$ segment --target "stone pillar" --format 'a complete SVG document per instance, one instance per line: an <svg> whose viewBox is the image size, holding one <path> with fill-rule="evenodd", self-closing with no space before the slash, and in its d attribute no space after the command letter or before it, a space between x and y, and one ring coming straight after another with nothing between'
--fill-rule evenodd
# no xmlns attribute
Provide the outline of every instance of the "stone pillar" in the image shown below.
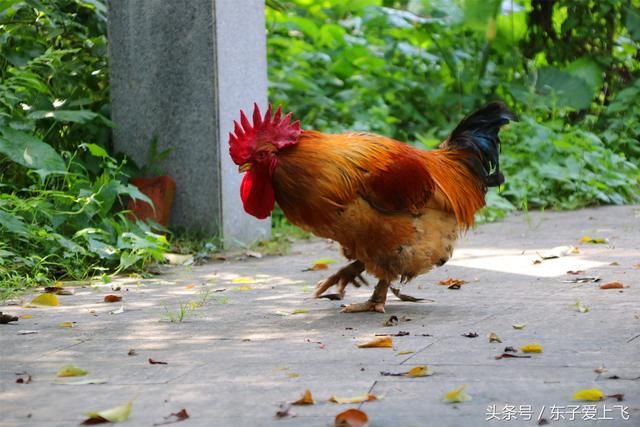
<svg viewBox="0 0 640 427"><path fill-rule="evenodd" d="M112 118L116 125L114 140L116 150L126 153L139 164L146 164L152 139L157 136L158 151L171 149L169 156L158 165L161 172L171 176L177 183L176 196L171 221L172 225L209 234L222 234L226 244L232 246L270 236L270 221L259 221L244 212L239 196L241 176L228 155L228 132L232 130L233 120L238 118L240 108L250 112L254 101L265 107L267 102L266 43L263 0L109 0L109 60L112 107Z"/></svg>

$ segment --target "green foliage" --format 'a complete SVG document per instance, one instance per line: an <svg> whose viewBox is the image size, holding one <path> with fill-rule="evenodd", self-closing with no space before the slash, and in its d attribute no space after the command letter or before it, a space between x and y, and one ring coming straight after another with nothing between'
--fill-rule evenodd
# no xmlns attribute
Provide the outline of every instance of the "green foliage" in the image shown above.
<svg viewBox="0 0 640 427"><path fill-rule="evenodd" d="M63 0L51 1L29 0L0 0L0 288L2 296L30 285L47 283L59 279L81 279L109 271L139 268L151 260L160 260L168 245L165 237L155 233L145 224L130 221L124 208L127 197L149 200L130 184L123 168L131 165L114 160L107 152L110 131L106 50L106 6L104 0Z"/></svg>
<svg viewBox="0 0 640 427"><path fill-rule="evenodd" d="M501 164L508 181L497 193L488 193L488 208L480 214L484 220L494 220L515 209L540 208L569 209L596 204L638 201L640 149L638 123L640 116L640 65L638 61L638 3L607 0L601 2L529 0L511 2L466 0L397 1L364 0L334 3L295 0L279 11L267 10L270 99L290 110L308 127L324 131L367 130L433 149L463 116L491 99L503 99L523 120L504 131Z"/></svg>

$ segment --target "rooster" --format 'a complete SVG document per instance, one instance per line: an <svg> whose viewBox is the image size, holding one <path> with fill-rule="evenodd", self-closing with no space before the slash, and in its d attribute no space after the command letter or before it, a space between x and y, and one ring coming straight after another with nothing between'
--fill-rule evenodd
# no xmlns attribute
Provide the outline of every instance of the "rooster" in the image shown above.
<svg viewBox="0 0 640 427"><path fill-rule="evenodd" d="M357 286L366 283L362 276L364 270L378 279L372 295L367 302L347 305L342 312L384 311L388 289L395 279L403 283L448 261L459 234L473 225L475 213L484 206L487 188L502 185L504 177L499 168L499 128L516 118L501 102L493 102L463 119L438 149L425 151L386 137L367 132L328 134L301 129L299 121L291 122L291 112L282 118L281 106L272 114L271 104L263 117L255 103L252 124L242 110L229 136L230 156L244 176L240 188L241 198L246 212L260 219L268 218L277 203L290 222L318 236L338 242L349 264L316 285L314 296L319 298L332 286L336 286L338 298L343 299L348 283Z"/></svg>

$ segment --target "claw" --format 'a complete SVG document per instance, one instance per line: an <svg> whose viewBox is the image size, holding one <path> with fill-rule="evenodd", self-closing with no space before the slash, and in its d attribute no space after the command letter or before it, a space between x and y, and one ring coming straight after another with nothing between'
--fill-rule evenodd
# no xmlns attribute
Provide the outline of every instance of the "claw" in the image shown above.
<svg viewBox="0 0 640 427"><path fill-rule="evenodd" d="M340 311L344 313L369 312L385 313L384 303L375 302L371 301L368 301L364 303L359 303L349 304Z"/></svg>

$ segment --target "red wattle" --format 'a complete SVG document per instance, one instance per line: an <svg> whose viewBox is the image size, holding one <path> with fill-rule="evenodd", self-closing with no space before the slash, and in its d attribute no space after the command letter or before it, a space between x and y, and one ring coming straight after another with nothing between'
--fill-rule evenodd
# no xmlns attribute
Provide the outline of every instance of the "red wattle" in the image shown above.
<svg viewBox="0 0 640 427"><path fill-rule="evenodd" d="M253 168L244 175L241 185L240 190L241 197L245 211L259 219L264 219L269 217L275 206L275 197L270 174L267 172L260 172Z"/></svg>

